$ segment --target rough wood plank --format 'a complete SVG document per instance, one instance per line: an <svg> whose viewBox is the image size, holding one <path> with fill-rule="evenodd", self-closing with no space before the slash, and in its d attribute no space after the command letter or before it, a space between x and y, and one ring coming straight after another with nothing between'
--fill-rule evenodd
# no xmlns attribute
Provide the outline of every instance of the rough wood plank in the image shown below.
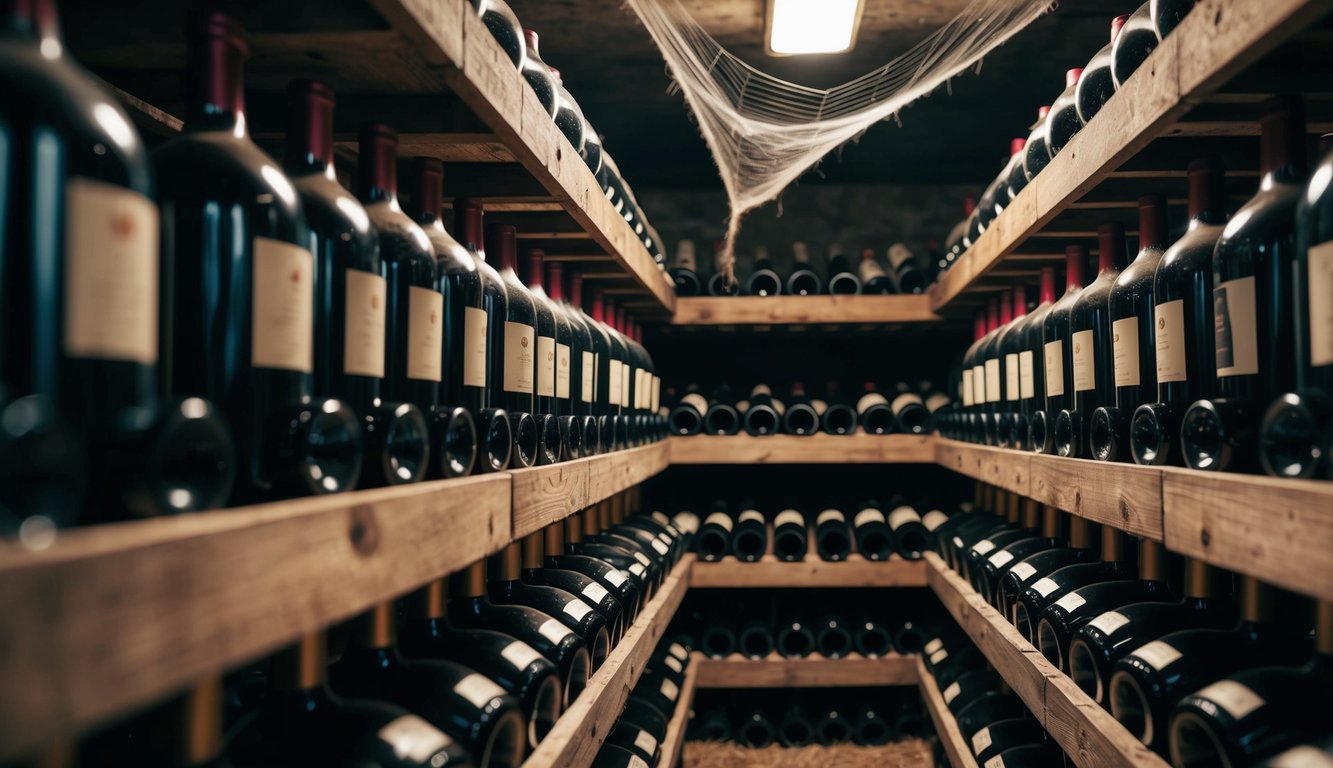
<svg viewBox="0 0 1333 768"><path fill-rule="evenodd" d="M665 768L676 768L683 750L686 734L686 729L691 716L691 710L694 693L697 687L698 664L691 660L687 667L676 708L669 721L667 733L662 742L658 766Z"/></svg>
<svg viewBox="0 0 1333 768"><path fill-rule="evenodd" d="M0 667L0 757L16 756L168 695L200 677L248 661L500 549L510 538L510 478L501 473L482 477L442 481L62 532L54 546L42 552L0 551Z"/></svg>
<svg viewBox="0 0 1333 768"><path fill-rule="evenodd" d="M589 477L587 505L596 504L661 472L668 466L668 447L662 442L589 458Z"/></svg>
<svg viewBox="0 0 1333 768"><path fill-rule="evenodd" d="M1185 470L1169 469L1163 475L1163 500L1166 544L1169 549L1323 600L1333 600L1333 559L1328 556L1333 547L1333 483Z"/></svg>
<svg viewBox="0 0 1333 768"><path fill-rule="evenodd" d="M561 768L590 765L622 710L631 690L637 682L646 664L680 605L688 588L690 569L694 556L687 553L664 583L658 593L644 608L580 695L561 716L550 732L523 764L528 768Z"/></svg>
<svg viewBox="0 0 1333 768"><path fill-rule="evenodd" d="M697 562L692 571L690 588L849 588L926 587L926 570L923 561L908 561L895 556L885 561L870 561L855 553L842 562L829 562L821 560L812 552L805 561L797 562L782 562L772 555L767 555L757 562L747 563L731 558L713 562Z"/></svg>
<svg viewBox="0 0 1333 768"><path fill-rule="evenodd" d="M1128 464L1040 455L1031 457L1031 496L1038 501L1099 523L1113 526L1133 535L1163 541L1162 472L1159 468Z"/></svg>
<svg viewBox="0 0 1333 768"><path fill-rule="evenodd" d="M515 470L510 473L513 479L512 498L513 530L515 538L522 538L589 506L589 458L552 465Z"/></svg>
<svg viewBox="0 0 1333 768"><path fill-rule="evenodd" d="M757 297L755 296L678 298L672 325L699 325L703 326L771 324L775 325L843 323L873 323L877 324L933 322L941 320L930 308L930 298L925 294L912 295L796 296Z"/></svg>
<svg viewBox="0 0 1333 768"><path fill-rule="evenodd" d="M1031 483L1031 469L1032 455L1026 452L971 444L940 438L936 442L936 461L941 466L987 483L1024 495L1028 495Z"/></svg>
<svg viewBox="0 0 1333 768"><path fill-rule="evenodd" d="M1118 768L1122 766L1136 766L1165 768L1166 762L1121 726L1110 713L1094 702L1070 679L1060 676L1047 679L1046 707L1043 725L1051 736L1080 768Z"/></svg>
<svg viewBox="0 0 1333 768"><path fill-rule="evenodd" d="M916 661L921 693L927 710L935 727L935 731L945 751L952 768L979 768L969 744L959 730L956 719L945 703L935 680L919 656Z"/></svg>
<svg viewBox="0 0 1333 768"><path fill-rule="evenodd" d="M841 436L820 433L808 436L777 435L758 437L747 435L670 437L671 464L825 464L933 463L935 450L932 437L923 435L869 435L861 433Z"/></svg>
<svg viewBox="0 0 1333 768"><path fill-rule="evenodd" d="M696 652L693 664L698 667L697 686L702 689L764 688L771 689L884 686L917 685L917 656L893 654L877 658L868 658L855 653L838 659L811 656L801 659L788 659L774 653L764 659L754 660L735 654L722 659L708 658Z"/></svg>

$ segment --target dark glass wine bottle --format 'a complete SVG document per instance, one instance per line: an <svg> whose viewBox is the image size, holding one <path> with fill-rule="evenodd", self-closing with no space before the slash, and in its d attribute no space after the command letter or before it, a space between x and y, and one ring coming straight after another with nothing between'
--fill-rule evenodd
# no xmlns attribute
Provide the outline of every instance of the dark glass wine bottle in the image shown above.
<svg viewBox="0 0 1333 768"><path fill-rule="evenodd" d="M583 352L581 364L581 399L587 403L588 416L584 419L585 445L596 445L598 454L613 450L610 421L607 417L606 392L609 383L603 378L603 362L609 353L610 338L601 324L583 310L583 276L574 272L570 277L570 310L578 315L588 330L590 347ZM589 430L597 432L595 440L589 441L587 434Z"/></svg>
<svg viewBox="0 0 1333 768"><path fill-rule="evenodd" d="M544 287L545 271L545 254L542 249L528 249L526 282L533 300L537 322L535 327L537 348L535 359L535 407L539 425L539 434L545 437L552 433L546 422L554 421L556 425L555 434L558 438L554 444L543 445L539 455L540 462L549 463L581 456L581 431L575 429L570 413L569 392L569 363L571 336L569 325L551 300Z"/></svg>
<svg viewBox="0 0 1333 768"><path fill-rule="evenodd" d="M1098 583L1136 579L1138 574L1134 565L1123 558L1125 533L1108 526L1101 529L1101 560L1092 562L1077 562L1058 568L1030 583L1019 596L1013 607L1013 622L1017 630L1035 646L1039 643L1038 633L1040 620L1045 610L1079 588Z"/></svg>
<svg viewBox="0 0 1333 768"><path fill-rule="evenodd" d="M888 628L878 621L868 616L862 616L857 620L849 623L853 639L853 645L857 653L868 658L878 658L886 656L893 652L893 638Z"/></svg>
<svg viewBox="0 0 1333 768"><path fill-rule="evenodd" d="M792 706L783 716L778 725L778 738L783 747L794 748L804 747L813 743L815 736L815 730L814 723L807 712L801 706Z"/></svg>
<svg viewBox="0 0 1333 768"><path fill-rule="evenodd" d="M542 436L535 419L529 419L529 430L516 423L526 415L533 418L536 368L536 329L537 315L531 294L518 277L518 261L516 231L511 224L491 223L486 228L487 250L497 258L500 265L499 277L506 296L506 315L495 340L495 349L502 352L492 362L497 371L499 402L516 425L513 429L514 443L512 462L515 467L529 467L538 463Z"/></svg>
<svg viewBox="0 0 1333 768"><path fill-rule="evenodd" d="M696 546L699 559L708 562L717 561L729 554L731 536L735 523L724 501L715 501L712 510L704 519L695 537Z"/></svg>
<svg viewBox="0 0 1333 768"><path fill-rule="evenodd" d="M864 559L877 561L888 559L894 548L894 538L887 519L878 502L871 499L862 502L853 518L852 528L857 551Z"/></svg>
<svg viewBox="0 0 1333 768"><path fill-rule="evenodd" d="M818 431L820 423L820 415L801 382L793 382L791 388L790 395L786 401L782 421L782 428L785 433L795 435L809 435Z"/></svg>
<svg viewBox="0 0 1333 768"><path fill-rule="evenodd" d="M741 504L731 535L731 552L740 562L756 562L768 551L768 529L766 520L762 512L758 511L752 501L746 501Z"/></svg>
<svg viewBox="0 0 1333 768"><path fill-rule="evenodd" d="M863 386L863 393L856 402L857 421L865 433L881 435L891 433L894 425L894 414L889 401L887 397L877 389L873 382L865 382Z"/></svg>
<svg viewBox="0 0 1333 768"><path fill-rule="evenodd" d="M998 444L998 423L1004 388L1003 356L1001 346L1012 321L1012 296L1003 290L997 303L997 312L990 324L992 329L981 348L979 356L982 366L983 400L980 412L980 430L976 436L975 442L991 445Z"/></svg>
<svg viewBox="0 0 1333 768"><path fill-rule="evenodd" d="M606 342L606 352L598 362L598 395L603 408L603 418L599 425L602 431L601 440L604 450L617 450L625 448L625 441L622 393L624 389L625 350L618 335L610 325L611 318L601 290L594 290L592 297L592 319L599 325ZM601 382L605 382L605 395Z"/></svg>
<svg viewBox="0 0 1333 768"><path fill-rule="evenodd" d="M1112 337L1112 355L1114 402L1099 406L1090 417L1089 436L1091 458L1103 461L1126 461L1129 457L1128 429L1130 417L1139 406L1156 398L1156 368L1154 279L1165 251L1167 234L1166 201L1162 195L1148 195L1139 198L1139 249L1135 258L1118 276L1110 292L1109 309Z"/></svg>
<svg viewBox="0 0 1333 768"><path fill-rule="evenodd" d="M863 287L862 293L874 295L897 293L895 285L889 273L877 262L873 248L862 249L860 260L858 264L858 274Z"/></svg>
<svg viewBox="0 0 1333 768"><path fill-rule="evenodd" d="M844 295L857 294L861 292L861 283L839 243L834 243L829 246L826 264L826 282L827 292L831 295Z"/></svg>
<svg viewBox="0 0 1333 768"><path fill-rule="evenodd" d="M596 368L590 320L564 296L564 267L559 261L546 264L548 286L551 298L564 315L569 325L571 341L568 351L567 371L556 375L567 377L569 408L572 419L571 428L579 431L579 443L581 456L591 456L600 452L600 438L593 410Z"/></svg>
<svg viewBox="0 0 1333 768"><path fill-rule="evenodd" d="M555 573L525 578L520 542L513 542L489 561L488 596L496 605L517 604L534 608L556 618L581 636L590 650L593 671L597 670L609 654L612 643L612 632L618 628L615 622L619 619L620 604L605 589L596 584L591 591L585 591L587 582ZM612 615L603 614L602 608L612 611Z"/></svg>
<svg viewBox="0 0 1333 768"><path fill-rule="evenodd" d="M921 516L914 507L900 503L894 507L888 515L887 524L892 533L893 547L900 557L910 560L920 560L928 545L930 534Z"/></svg>
<svg viewBox="0 0 1333 768"><path fill-rule="evenodd" d="M797 509L788 507L777 514L774 519L773 538L773 550L776 557L783 562L798 562L804 560L808 551L808 526L804 515Z"/></svg>
<svg viewBox="0 0 1333 768"><path fill-rule="evenodd" d="M324 494L355 487L362 463L362 437L355 412L340 400L312 398L310 388L313 370L314 258L308 249L309 232L296 191L277 164L255 145L247 133L241 73L248 46L240 25L223 14L192 15L188 27L189 112L183 133L153 151L162 213L162 296L171 296L158 327L160 350L169 357L170 386L175 395L205 397L219 404L230 425L238 452L237 501L291 494Z"/></svg>
<svg viewBox="0 0 1333 768"><path fill-rule="evenodd" d="M512 62L515 67L521 67L526 51L523 30L515 13L504 0L469 0L472 6L484 23L491 35Z"/></svg>
<svg viewBox="0 0 1333 768"><path fill-rule="evenodd" d="M648 576L620 566L630 561L633 555L622 547L614 547L590 537L590 541L581 541L585 533L597 528L590 517L585 527L582 515L572 515L565 520L564 531L558 526L549 526L546 531L546 567L577 572L592 578L618 599L626 612L625 623L627 629L646 602L645 591L648 587Z"/></svg>
<svg viewBox="0 0 1333 768"><path fill-rule="evenodd" d="M1041 349L1033 352L1042 354L1044 378L1044 407L1033 411L1029 426L1029 442L1034 453L1055 454L1055 424L1059 413L1073 406L1073 377L1069 319L1072 309L1083 289L1086 251L1082 245L1071 245L1066 248L1066 290L1052 305L1043 322Z"/></svg>
<svg viewBox="0 0 1333 768"><path fill-rule="evenodd" d="M976 366L978 353L988 330L986 312L982 311L975 316L973 331L973 342L964 353L960 361L959 399L964 407L951 437L968 441L972 440L974 423L979 423L979 418L976 412L980 405L977 400Z"/></svg>
<svg viewBox="0 0 1333 768"><path fill-rule="evenodd" d="M1014 287L1011 303L1012 320L997 345L1000 359L1002 398L997 407L995 419L996 445L1003 447L1018 447L1026 436L1020 437L1017 429L1017 424L1021 398L1021 368L1020 355L1026 344L1028 321L1026 286L1019 285Z"/></svg>
<svg viewBox="0 0 1333 768"><path fill-rule="evenodd" d="M781 294L782 280L774 269L766 248L761 246L756 249L752 269L744 284L744 294L752 296L775 296Z"/></svg>
<svg viewBox="0 0 1333 768"><path fill-rule="evenodd" d="M784 403L773 397L770 386L760 384L752 388L748 400L748 407L742 415L744 428L748 434L756 436L774 435L780 432L785 408Z"/></svg>
<svg viewBox="0 0 1333 768"><path fill-rule="evenodd" d="M970 740L971 751L979 764L983 765L991 759L1008 750L1027 745L1038 745L1044 743L1047 737L1045 731L1038 720L1026 716L994 722L973 734Z"/></svg>
<svg viewBox="0 0 1333 768"><path fill-rule="evenodd" d="M1121 15L1112 20L1110 30L1110 42L1097 52L1085 67L1076 87L1076 104L1079 119L1085 124L1093 118L1115 91L1116 87L1112 73L1114 43L1125 23L1129 19L1128 15Z"/></svg>
<svg viewBox="0 0 1333 768"><path fill-rule="evenodd" d="M832 507L820 512L816 517L815 528L816 549L821 559L828 561L844 561L851 552L852 539L845 513Z"/></svg>
<svg viewBox="0 0 1333 768"><path fill-rule="evenodd" d="M893 414L893 432L905 434L925 434L931 421L931 414L921 394L904 382L897 384L897 392L889 404L890 410Z"/></svg>
<svg viewBox="0 0 1333 768"><path fill-rule="evenodd" d="M1178 441L1182 416L1191 403L1205 396L1210 390L1215 363L1213 308L1211 272L1214 248L1226 221L1226 197L1223 171L1219 159L1210 157L1193 160L1189 166L1189 222L1185 233L1164 252L1153 281L1155 363L1157 387L1157 402L1140 405L1135 411L1129 431L1130 451L1136 463L1146 465L1183 464Z"/></svg>
<svg viewBox="0 0 1333 768"><path fill-rule="evenodd" d="M833 435L846 435L854 432L858 424L858 414L853 405L844 400L841 387L834 380L826 383L823 400L825 406L821 415L821 426L826 433Z"/></svg>
<svg viewBox="0 0 1333 768"><path fill-rule="evenodd" d="M1083 126L1083 121L1078 111L1077 86L1084 72L1083 68L1072 68L1065 72L1065 89L1052 103L1050 112L1046 121L1047 143L1053 156L1061 151Z"/></svg>
<svg viewBox="0 0 1333 768"><path fill-rule="evenodd" d="M691 297L701 295L703 288L697 269L695 250L695 243L690 240L682 240L677 243L677 248L672 268L667 272L674 282L676 296Z"/></svg>
<svg viewBox="0 0 1333 768"><path fill-rule="evenodd" d="M786 292L790 295L817 295L823 292L823 280L811 266L809 251L806 243L797 241L792 243L793 268L786 282Z"/></svg>
<svg viewBox="0 0 1333 768"><path fill-rule="evenodd" d="M523 32L525 47L525 54L519 67L522 75L550 117L554 119L557 111L558 91L559 86L549 67L540 57L538 33L534 29L524 28Z"/></svg>
<svg viewBox="0 0 1333 768"><path fill-rule="evenodd" d="M1127 19L1112 44L1112 73L1116 89L1122 88L1129 77L1148 57L1161 41L1151 16L1150 2L1145 2L1136 10Z"/></svg>
<svg viewBox="0 0 1333 768"><path fill-rule="evenodd" d="M1047 143L1045 125L1051 109L1050 105L1042 105L1038 110L1036 121L1025 144L1022 164L1027 182L1030 183L1050 161L1053 156Z"/></svg>
<svg viewBox="0 0 1333 768"><path fill-rule="evenodd" d="M1164 39L1183 19L1195 5L1195 0L1150 0L1150 16L1158 35L1159 40Z"/></svg>
<svg viewBox="0 0 1333 768"><path fill-rule="evenodd" d="M779 654L786 658L792 659L808 657L815 650L816 642L812 624L799 615L780 623L776 635L776 647Z"/></svg>
<svg viewBox="0 0 1333 768"><path fill-rule="evenodd" d="M1018 339L1018 404L1011 428L1011 447L1023 450L1032 450L1030 427L1034 413L1045 405L1045 384L1044 355L1042 347L1042 334L1046 317L1055 301L1055 268L1043 267L1040 272L1039 303L1029 314Z"/></svg>

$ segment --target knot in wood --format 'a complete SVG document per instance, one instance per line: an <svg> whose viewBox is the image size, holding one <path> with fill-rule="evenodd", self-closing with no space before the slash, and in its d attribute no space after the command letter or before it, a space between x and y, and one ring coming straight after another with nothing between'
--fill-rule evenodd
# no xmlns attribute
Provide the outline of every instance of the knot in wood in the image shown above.
<svg viewBox="0 0 1333 768"><path fill-rule="evenodd" d="M349 526L348 535L354 550L359 554L367 556L372 554L377 550L379 542L378 530L374 517L373 509L366 505L359 505L349 510Z"/></svg>

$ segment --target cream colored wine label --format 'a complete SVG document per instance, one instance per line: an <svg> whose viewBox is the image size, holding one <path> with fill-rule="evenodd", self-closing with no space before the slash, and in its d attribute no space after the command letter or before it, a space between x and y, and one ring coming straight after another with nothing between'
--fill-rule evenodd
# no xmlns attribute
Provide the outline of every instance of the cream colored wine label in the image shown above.
<svg viewBox="0 0 1333 768"><path fill-rule="evenodd" d="M1325 366L1333 363L1333 241L1310 247L1307 252L1308 271L1307 286L1307 301L1309 316L1310 361L1312 366Z"/></svg>
<svg viewBox="0 0 1333 768"><path fill-rule="evenodd" d="M596 358L593 353L585 351L581 353L581 367L580 374L581 386L580 401L587 403L593 403L596 395L595 379L596 371Z"/></svg>
<svg viewBox="0 0 1333 768"><path fill-rule="evenodd" d="M797 525L803 527L805 526L805 520L803 515L798 511L789 509L781 512L775 517L774 524L775 528L779 526L788 525Z"/></svg>
<svg viewBox="0 0 1333 768"><path fill-rule="evenodd" d="M1002 398L1001 391L1003 382L1000 373L1000 362L999 358L993 358L985 361L985 402L990 403L994 403L999 402Z"/></svg>
<svg viewBox="0 0 1333 768"><path fill-rule="evenodd" d="M568 399L570 395L571 373L571 350L570 345L556 344L556 397L562 399Z"/></svg>
<svg viewBox="0 0 1333 768"><path fill-rule="evenodd" d="M531 395L534 391L534 373L535 335L532 326L506 320L504 328L504 357L503 386L505 391Z"/></svg>
<svg viewBox="0 0 1333 768"><path fill-rule="evenodd" d="M595 582L590 582L585 585L581 591L582 594L597 603L601 603L609 595L608 591L599 584Z"/></svg>
<svg viewBox="0 0 1333 768"><path fill-rule="evenodd" d="M763 524L765 521L763 514L756 510L748 509L741 512L738 516L738 522L747 522L751 521Z"/></svg>
<svg viewBox="0 0 1333 768"><path fill-rule="evenodd" d="M1055 602L1055 606L1067 612L1073 612L1086 603L1085 598L1075 592L1071 592Z"/></svg>
<svg viewBox="0 0 1333 768"><path fill-rule="evenodd" d="M1055 340L1044 344L1044 367L1046 396L1051 397L1064 395L1065 389L1063 359L1063 340Z"/></svg>
<svg viewBox="0 0 1333 768"><path fill-rule="evenodd" d="M1089 330L1075 332L1072 336L1072 354L1073 384L1075 392L1087 391L1095 388L1095 361L1093 349L1093 332Z"/></svg>
<svg viewBox="0 0 1333 768"><path fill-rule="evenodd" d="M1014 401L1020 399L1020 383L1021 375L1019 367L1019 354L1015 353L1005 354L1005 391L1004 396L1005 400Z"/></svg>
<svg viewBox="0 0 1333 768"><path fill-rule="evenodd" d="M1115 386L1137 386L1140 382L1138 317L1128 317L1112 322L1113 344L1113 369Z"/></svg>
<svg viewBox="0 0 1333 768"><path fill-rule="evenodd" d="M305 248L273 239L256 237L253 244L251 364L257 367L287 370L309 373L313 368L313 256Z"/></svg>
<svg viewBox="0 0 1333 768"><path fill-rule="evenodd" d="M836 509L826 509L817 515L816 525L821 525L827 522L838 522L845 523L846 519L844 513Z"/></svg>
<svg viewBox="0 0 1333 768"><path fill-rule="evenodd" d="M1035 397L1035 356L1033 350L1024 350L1019 355L1019 387L1020 399L1029 399Z"/></svg>
<svg viewBox="0 0 1333 768"><path fill-rule="evenodd" d="M524 642L516 640L507 645L500 653L516 670L522 670L542 658L541 654Z"/></svg>
<svg viewBox="0 0 1333 768"><path fill-rule="evenodd" d="M463 381L466 387L486 387L486 365L488 318L485 310L473 307L465 307L464 314Z"/></svg>
<svg viewBox="0 0 1333 768"><path fill-rule="evenodd" d="M555 397L556 379L556 343L553 337L538 336L537 344L536 369L537 373L536 384L536 394L545 397Z"/></svg>
<svg viewBox="0 0 1333 768"><path fill-rule="evenodd" d="M890 406L891 410L897 413L903 408L913 404L924 405L922 398L918 394L909 392L897 395L892 402Z"/></svg>
<svg viewBox="0 0 1333 768"><path fill-rule="evenodd" d="M1255 285L1255 278L1251 276L1226 281L1214 289L1215 346L1217 375L1221 377L1258 374L1258 362Z"/></svg>
<svg viewBox="0 0 1333 768"><path fill-rule="evenodd" d="M923 520L914 507L904 505L896 508L891 512L888 518L888 524L895 530L903 525L915 522L920 522Z"/></svg>
<svg viewBox="0 0 1333 768"><path fill-rule="evenodd" d="M419 716L408 714L397 718L381 728L377 733L379 739L390 745L396 757L424 765L438 753L453 743L450 737Z"/></svg>
<svg viewBox="0 0 1333 768"><path fill-rule="evenodd" d="M1165 668L1182 657L1181 652L1166 642L1159 640L1147 643L1131 653L1152 668L1159 671Z"/></svg>
<svg viewBox="0 0 1333 768"><path fill-rule="evenodd" d="M453 686L453 691L479 709L487 707L492 701L505 695L504 689L486 677L478 673L474 673L466 676Z"/></svg>
<svg viewBox="0 0 1333 768"><path fill-rule="evenodd" d="M864 524L873 523L885 523L886 519L881 510L868 508L857 513L854 517L853 523L854 527L859 527Z"/></svg>
<svg viewBox="0 0 1333 768"><path fill-rule="evenodd" d="M622 405L621 400L621 395L622 363L612 358L609 362L608 391L609 403L612 405Z"/></svg>
<svg viewBox="0 0 1333 768"><path fill-rule="evenodd" d="M1186 381L1188 373L1184 329L1184 300L1176 300L1156 305L1155 310L1154 342L1155 346L1157 379L1159 383L1178 382Z"/></svg>
<svg viewBox="0 0 1333 768"><path fill-rule="evenodd" d="M705 520L704 525L714 524L719 526L730 532L733 527L733 520L726 512L713 512Z"/></svg>
<svg viewBox="0 0 1333 768"><path fill-rule="evenodd" d="M344 373L350 375L383 378L385 366L386 305L387 285L385 279L379 275L348 268L345 272L346 283L344 345Z"/></svg>
<svg viewBox="0 0 1333 768"><path fill-rule="evenodd" d="M1025 582L1036 573L1036 568L1030 564L1021 562L1012 568L1009 572L1015 575L1021 584Z"/></svg>
<svg viewBox="0 0 1333 768"><path fill-rule="evenodd" d="M992 743L989 727L984 727L973 735L971 741L974 756L978 755L990 747Z"/></svg>
<svg viewBox="0 0 1333 768"><path fill-rule="evenodd" d="M1254 691L1240 682L1225 679L1204 687L1195 695L1213 702L1238 721L1266 704L1264 699Z"/></svg>
<svg viewBox="0 0 1333 768"><path fill-rule="evenodd" d="M996 545L990 539L985 539L972 546L971 551L979 555L985 555L991 551L994 550Z"/></svg>
<svg viewBox="0 0 1333 768"><path fill-rule="evenodd" d="M1109 636L1113 634L1120 628L1129 622L1129 618L1117 611L1111 610L1103 613L1091 621L1088 625L1094 628Z"/></svg>
<svg viewBox="0 0 1333 768"><path fill-rule="evenodd" d="M549 619L538 628L539 633L549 641L557 645L563 643L565 639L574 633L556 619Z"/></svg>
<svg viewBox="0 0 1333 768"><path fill-rule="evenodd" d="M1047 597L1052 593L1057 590L1059 586L1057 582L1047 577L1046 576L1034 583L1031 588L1039 594L1043 598Z"/></svg>
<svg viewBox="0 0 1333 768"><path fill-rule="evenodd" d="M984 364L973 365L972 372L972 377L973 405L986 404L986 376Z"/></svg>
<svg viewBox="0 0 1333 768"><path fill-rule="evenodd" d="M71 357L129 361L152 365L158 360L159 211L149 198L125 188L74 176L66 183L64 309L63 351Z"/></svg>
<svg viewBox="0 0 1333 768"><path fill-rule="evenodd" d="M1014 559L1014 555L1005 549L991 556L988 561L994 568L1002 568Z"/></svg>
<svg viewBox="0 0 1333 768"><path fill-rule="evenodd" d="M411 286L409 290L409 318L407 360L407 375L410 379L439 382L442 378L442 359L443 295L437 291Z"/></svg>
<svg viewBox="0 0 1333 768"><path fill-rule="evenodd" d="M963 405L967 407L974 404L973 397L973 373L971 369L965 369L962 374L962 395Z"/></svg>

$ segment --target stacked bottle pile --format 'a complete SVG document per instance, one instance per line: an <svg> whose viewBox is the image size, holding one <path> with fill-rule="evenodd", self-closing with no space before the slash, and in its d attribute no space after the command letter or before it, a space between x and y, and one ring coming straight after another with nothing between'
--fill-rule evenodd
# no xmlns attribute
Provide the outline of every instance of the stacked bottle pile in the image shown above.
<svg viewBox="0 0 1333 768"><path fill-rule="evenodd" d="M711 563L731 556L742 562L755 562L770 554L782 562L799 562L815 556L824 561L845 561L853 552L868 560L887 560L893 555L906 559L920 559L934 530L949 518L938 508L922 514L900 496L893 496L886 506L872 499L848 508L829 507L806 513L792 504L766 515L751 501L742 501L734 515L726 502L717 500L703 520L694 539L699 560Z"/></svg>
<svg viewBox="0 0 1333 768"><path fill-rule="evenodd" d="M916 738L923 735L925 726L915 689L904 689L900 692L882 689L822 689L750 692L700 692L689 730L690 739L700 741L731 741L747 747L762 748L776 743L789 748L805 747L812 744L833 745L850 743L867 746L881 745L905 738Z"/></svg>
<svg viewBox="0 0 1333 768"><path fill-rule="evenodd" d="M1262 471L1284 477L1330 477L1333 431L1326 402L1333 390L1333 333L1327 263L1333 236L1333 154L1326 153L1313 174L1307 174L1304 108L1298 99L1280 96L1265 103L1261 120L1261 180L1258 192L1228 218L1223 170L1217 157L1200 157L1188 167L1189 220L1181 237L1169 243L1164 198L1153 194L1139 199L1139 244L1130 259L1120 225L1100 226L1097 276L1084 284L1085 246L1068 246L1065 293L1056 297L1054 269L1043 268L1038 303L1030 311L1025 285L1005 293L977 318L975 338L953 379L962 403L939 422L944 435L958 439L1076 457L1154 465L1176 464L1204 470Z"/></svg>
<svg viewBox="0 0 1333 768"><path fill-rule="evenodd" d="M1201 561L1168 557L1160 543L1141 538L1134 547L1122 531L1103 526L1099 541L1092 523L1047 508L1039 518L1034 504L1020 516L1018 498L1001 491L985 491L982 507L1003 512L981 511L952 517L935 531L938 554L1055 666L1142 742L1180 765L1249 765L1285 749L1333 735L1327 715L1333 708L1333 605L1307 601L1271 587L1252 577L1221 573Z"/></svg>
<svg viewBox="0 0 1333 768"><path fill-rule="evenodd" d="M1118 16L1111 21L1109 42L1092 57L1085 67L1071 69L1066 72L1063 90L1051 104L1038 108L1036 121L1027 138L1018 137L1011 140L1009 157L994 180L987 186L977 202L970 198L965 201L963 218L949 233L937 263L938 271L947 271L981 236L1010 203L1050 162L1092 118L1194 6L1194 0L1154 0L1145 3L1131 14Z"/></svg>
<svg viewBox="0 0 1333 768"><path fill-rule="evenodd" d="M296 81L289 90L283 163L268 158L248 136L242 74L248 48L242 27L222 13L193 15L188 28L190 105L183 132L149 154L122 109L68 57L47 58L41 51L61 50L49 1L15 13L33 32L10 47L23 65L22 109L10 110L23 135L43 135L52 121L76 127L60 133L65 161L51 166L26 150L19 161L24 185L55 190L50 201L9 195L0 308L0 532L14 532L32 518L59 525L184 512L296 495L319 494L548 463L635 445L663 437L659 379L634 321L595 290L586 313L580 275L567 276L535 247L520 255L515 227L498 221L485 225L479 200L454 199L452 236L442 224L442 163L417 157L400 199L396 133L383 123L362 125L353 191L339 186L333 165L334 92L321 82ZM103 253L113 250L117 267L109 271Z"/></svg>
<svg viewBox="0 0 1333 768"><path fill-rule="evenodd" d="M662 765L662 749L671 720L681 705L690 651L689 642L678 638L663 642L650 657L638 682L631 692L623 711L607 736L592 765L598 768L639 768Z"/></svg>
<svg viewBox="0 0 1333 768"><path fill-rule="evenodd" d="M808 244L799 241L792 244L790 263L780 265L771 258L766 247L756 248L749 273L743 276L737 275L737 283L728 285L722 271L715 267L713 274L705 279L698 267L695 243L690 240L680 240L670 271L678 297L740 295L766 297L776 296L915 294L924 293L934 278L908 247L897 242L886 249L884 264L880 263L873 248L864 248L855 267L839 243L830 244L821 270L812 263ZM715 245L715 266L717 252L722 246L720 242Z"/></svg>
<svg viewBox="0 0 1333 768"><path fill-rule="evenodd" d="M768 384L755 385L746 397L737 397L727 383L717 386L707 397L697 385L690 384L678 395L669 388L666 397L671 404L665 414L668 434L682 436L702 434L715 435L734 435L742 431L755 436L782 434L803 436L822 432L833 435L868 434L924 434L933 429L935 415L951 403L949 396L934 390L929 382L910 384L901 381L891 390L881 389L872 382L864 382L858 395L850 396L835 382L829 382L821 393L811 394L801 382L794 382L780 400Z"/></svg>

